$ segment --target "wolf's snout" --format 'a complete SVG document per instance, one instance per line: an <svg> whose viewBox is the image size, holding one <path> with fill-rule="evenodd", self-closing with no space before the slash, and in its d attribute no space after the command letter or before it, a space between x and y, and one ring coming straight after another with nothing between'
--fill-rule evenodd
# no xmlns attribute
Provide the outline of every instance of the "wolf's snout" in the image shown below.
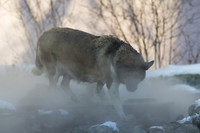
<svg viewBox="0 0 200 133"><path fill-rule="evenodd" d="M136 91L136 90L138 86L138 85L131 84L133 85L130 84L128 85L126 85L126 87L129 92L133 92Z"/></svg>

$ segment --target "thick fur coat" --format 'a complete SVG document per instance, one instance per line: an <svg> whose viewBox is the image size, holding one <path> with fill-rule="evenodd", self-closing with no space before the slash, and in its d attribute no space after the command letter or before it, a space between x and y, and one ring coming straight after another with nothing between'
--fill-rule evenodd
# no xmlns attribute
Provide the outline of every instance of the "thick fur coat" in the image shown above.
<svg viewBox="0 0 200 133"><path fill-rule="evenodd" d="M67 93L73 93L70 90L69 83L71 79L76 80L82 82L97 82L97 87L96 89L98 93L105 83L110 92L111 98L114 102L114 105L119 112L120 116L124 116L120 102L115 102L119 99L118 92L118 88L120 83L125 84L129 91L134 91L137 87L138 83L143 80L145 76L145 72L154 62L144 62L142 57L131 45L126 43L115 37L111 36L97 36L81 31L68 28L54 28L44 33L39 39L37 44L36 59L36 67L32 72L38 75L45 72L49 78L50 86L56 86L59 76L63 76L63 80L61 84L64 88L70 92Z"/></svg>

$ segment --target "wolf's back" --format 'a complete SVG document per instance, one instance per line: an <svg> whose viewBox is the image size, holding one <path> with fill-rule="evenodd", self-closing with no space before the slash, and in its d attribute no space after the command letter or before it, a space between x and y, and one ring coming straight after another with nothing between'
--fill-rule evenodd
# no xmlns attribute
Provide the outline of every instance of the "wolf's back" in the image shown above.
<svg viewBox="0 0 200 133"><path fill-rule="evenodd" d="M37 44L36 57L36 61L35 63L36 67L31 71L36 75L41 75L46 67L50 67L48 66L54 64L56 65L58 63L67 65L71 63L71 62L75 63L79 63L79 66L83 66L88 67L94 66L96 53L95 48L96 50L95 40L100 37L84 32L68 28L54 28L50 30L43 33L43 34L39 39Z"/></svg>

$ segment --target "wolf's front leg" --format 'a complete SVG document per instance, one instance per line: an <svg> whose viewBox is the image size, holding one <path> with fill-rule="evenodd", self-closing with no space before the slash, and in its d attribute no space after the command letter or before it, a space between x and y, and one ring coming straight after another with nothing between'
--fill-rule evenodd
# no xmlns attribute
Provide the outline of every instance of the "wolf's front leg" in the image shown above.
<svg viewBox="0 0 200 133"><path fill-rule="evenodd" d="M100 94L104 85L104 83L102 82L97 82L96 88L94 94L94 99L95 103L99 103L101 98L100 99Z"/></svg>
<svg viewBox="0 0 200 133"><path fill-rule="evenodd" d="M116 81L114 81L111 86L109 90L109 92L112 104L114 105L114 107L116 110L118 114L122 119L126 119L126 116L123 110L123 108L122 104L120 100L119 91L119 83Z"/></svg>

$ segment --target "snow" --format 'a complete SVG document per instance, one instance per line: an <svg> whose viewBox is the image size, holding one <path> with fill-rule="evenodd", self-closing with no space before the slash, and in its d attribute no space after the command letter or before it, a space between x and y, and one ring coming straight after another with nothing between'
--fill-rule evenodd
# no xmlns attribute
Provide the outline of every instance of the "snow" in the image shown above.
<svg viewBox="0 0 200 133"><path fill-rule="evenodd" d="M193 64L189 65L170 65L167 67L163 69L149 70L147 72L146 77L149 78L153 77L166 76L170 76L182 74L200 74L200 64Z"/></svg>
<svg viewBox="0 0 200 133"><path fill-rule="evenodd" d="M161 126L151 126L150 129L159 129L164 131L164 128Z"/></svg>
<svg viewBox="0 0 200 133"><path fill-rule="evenodd" d="M102 123L104 124L98 124L91 127L102 126L106 126L110 128L114 131L120 132L119 131L118 127L117 129L117 124L116 123L111 121L107 121L107 122Z"/></svg>
<svg viewBox="0 0 200 133"><path fill-rule="evenodd" d="M200 117L200 114L195 113L193 116L189 116L182 119L183 120L181 120L176 121L181 124L185 123L186 122L192 122L193 119L197 117ZM196 108L200 107L200 99L199 99L195 101L195 108ZM200 113L200 112L199 111L199 113Z"/></svg>
<svg viewBox="0 0 200 133"><path fill-rule="evenodd" d="M200 114L194 114L193 116L189 116L185 118L184 118L181 120L176 121L181 124L184 124L186 122L192 122L192 119L200 116Z"/></svg>
<svg viewBox="0 0 200 133"><path fill-rule="evenodd" d="M195 101L195 108L196 110L199 106L200 108L200 99L199 99Z"/></svg>
<svg viewBox="0 0 200 133"><path fill-rule="evenodd" d="M6 101L0 100L0 109L5 109L12 110L16 110L15 106L10 103Z"/></svg>
<svg viewBox="0 0 200 133"><path fill-rule="evenodd" d="M40 115L49 115L53 113L53 112L54 111L50 110L39 109L38 112Z"/></svg>
<svg viewBox="0 0 200 133"><path fill-rule="evenodd" d="M118 130L117 125L116 123L111 121L108 121L104 123L99 126L106 126L110 128L112 128L113 131L115 131L119 132L119 128Z"/></svg>

